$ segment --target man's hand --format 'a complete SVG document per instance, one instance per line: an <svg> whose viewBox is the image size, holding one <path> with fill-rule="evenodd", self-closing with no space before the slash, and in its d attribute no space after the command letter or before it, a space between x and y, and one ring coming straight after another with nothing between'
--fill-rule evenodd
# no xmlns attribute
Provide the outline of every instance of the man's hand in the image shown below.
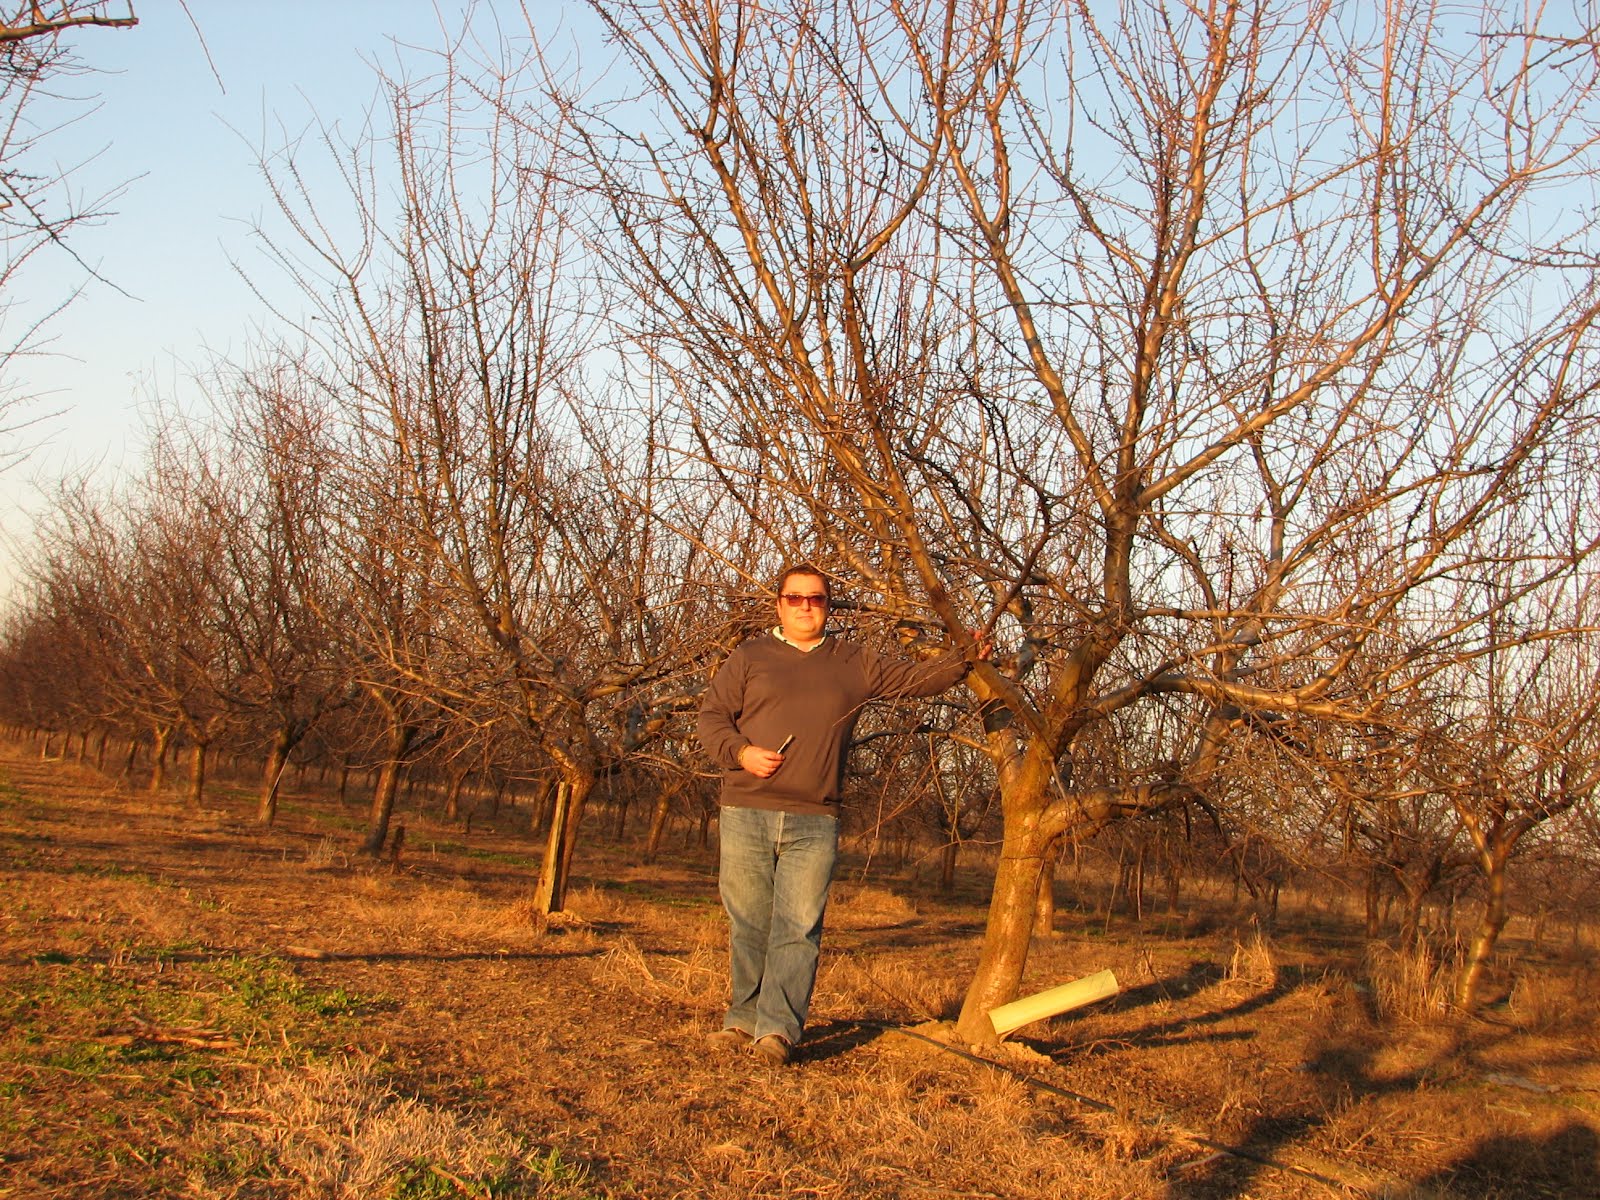
<svg viewBox="0 0 1600 1200"><path fill-rule="evenodd" d="M769 778L775 773L784 761L784 755L780 752L753 745L745 746L738 754L739 765L746 771L758 778Z"/></svg>

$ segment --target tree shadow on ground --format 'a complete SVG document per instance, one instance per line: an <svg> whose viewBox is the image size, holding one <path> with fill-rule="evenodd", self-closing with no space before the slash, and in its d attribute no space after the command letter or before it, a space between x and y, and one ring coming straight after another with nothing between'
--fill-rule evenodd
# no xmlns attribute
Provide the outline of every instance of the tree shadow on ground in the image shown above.
<svg viewBox="0 0 1600 1200"><path fill-rule="evenodd" d="M1303 982L1298 972L1282 969L1274 983L1242 997L1234 1003L1157 1022L1116 1034L1114 1038L1097 1037L1087 1042L1075 1042L1064 1045L1028 1042L1035 1049L1060 1063L1071 1058L1136 1048L1144 1049L1199 1042L1247 1040L1254 1035L1248 1030L1209 1033L1199 1037L1192 1031L1197 1027L1213 1026L1250 1015L1287 996ZM1218 983L1224 974L1214 963L1199 960L1180 973L1122 992L1112 1002L1115 1011L1128 1011L1170 999L1175 995L1187 995Z"/></svg>
<svg viewBox="0 0 1600 1200"><path fill-rule="evenodd" d="M1452 1162L1414 1180L1403 1179L1408 1172L1404 1160L1385 1164L1387 1178L1376 1182L1358 1168L1345 1173L1335 1164L1319 1167L1339 1178L1324 1181L1362 1195L1381 1195L1400 1200L1516 1200L1535 1197L1600 1196L1600 1135L1579 1120L1570 1120L1554 1133L1493 1134L1481 1138ZM1296 1169L1285 1154L1327 1123L1324 1117L1306 1113L1263 1113L1231 1145L1244 1153L1216 1160L1204 1179L1173 1179L1169 1195L1175 1200L1240 1200L1254 1193L1261 1175L1278 1169L1316 1176ZM1341 1094L1344 1102L1417 1092L1458 1059L1470 1060L1473 1051L1464 1042L1466 1030L1460 1028L1407 1071L1378 1070L1375 1066L1383 1045L1328 1039L1305 1058L1303 1069Z"/></svg>
<svg viewBox="0 0 1600 1200"><path fill-rule="evenodd" d="M1430 1198L1442 1195L1485 1198L1566 1197L1600 1194L1600 1140L1591 1128L1574 1120L1547 1136L1497 1135L1484 1138L1454 1163L1418 1181L1400 1200Z"/></svg>
<svg viewBox="0 0 1600 1200"><path fill-rule="evenodd" d="M881 1023L850 1020L831 1020L808 1028L797 1058L800 1063L825 1061L853 1051L881 1037L885 1031Z"/></svg>
<svg viewBox="0 0 1600 1200"><path fill-rule="evenodd" d="M1411 1182L1379 1184L1378 1190L1355 1179L1322 1180L1327 1184L1344 1187L1349 1194L1390 1197L1394 1200L1526 1200L1600 1195L1596 1182L1600 1175L1600 1140L1591 1127L1574 1120L1550 1134L1501 1134L1482 1138L1452 1163ZM1261 1173L1286 1164L1266 1162L1279 1146L1286 1146L1317 1123L1296 1121L1270 1132L1258 1126L1245 1143L1258 1157L1230 1159L1205 1180L1172 1180L1169 1193L1172 1200L1239 1200L1255 1193Z"/></svg>

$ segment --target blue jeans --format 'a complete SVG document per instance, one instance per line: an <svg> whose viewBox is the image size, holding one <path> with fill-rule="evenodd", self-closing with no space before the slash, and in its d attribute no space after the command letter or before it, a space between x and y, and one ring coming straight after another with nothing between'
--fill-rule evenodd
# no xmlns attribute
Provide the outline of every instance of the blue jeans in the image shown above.
<svg viewBox="0 0 1600 1200"><path fill-rule="evenodd" d="M731 922L730 955L731 997L723 1028L740 1028L758 1039L775 1033L797 1045L806 1019L817 970L824 913L837 850L838 822L834 817L724 806L720 813L720 895Z"/></svg>

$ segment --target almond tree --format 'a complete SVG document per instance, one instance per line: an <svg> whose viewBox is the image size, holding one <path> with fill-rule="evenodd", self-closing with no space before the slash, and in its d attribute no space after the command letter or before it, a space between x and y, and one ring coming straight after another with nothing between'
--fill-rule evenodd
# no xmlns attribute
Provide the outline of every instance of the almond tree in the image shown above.
<svg viewBox="0 0 1600 1200"><path fill-rule="evenodd" d="M567 225L575 202L553 128L530 129L506 116L516 73L506 68L467 78L447 55L434 78L384 81L392 123L388 132L348 149L348 196L312 196L299 186L293 154L270 166L293 237L271 243L317 313L307 327L327 404L347 432L334 469L347 496L384 500L356 520L369 547L391 539L395 570L427 562L426 595L404 598L433 612L419 646L426 655L404 670L439 710L467 720L484 704L515 715L562 777L567 816L551 832L558 846L540 894L560 908L586 800L600 774L652 736L683 690L673 679L696 652L677 632L682 597L692 590L694 544L652 520L654 477L649 413L602 408L605 386L596 313L601 301ZM357 232L347 241L334 232L349 220ZM395 621L413 621L416 610L395 609Z"/></svg>
<svg viewBox="0 0 1600 1200"><path fill-rule="evenodd" d="M1483 888L1483 912L1469 944L1456 992L1456 1003L1469 1009L1478 1002L1486 971L1511 912L1508 890L1510 865L1542 831L1593 805L1600 786L1600 661L1596 651L1594 625L1547 608L1525 604L1489 606L1493 614L1486 623L1492 635L1511 622L1525 627L1534 637L1489 636L1480 655L1465 656L1442 674L1434 691L1434 721L1420 733L1420 769L1457 818L1471 847L1470 861ZM1593 604L1581 595L1593 582L1573 581L1576 594L1568 598L1582 612Z"/></svg>
<svg viewBox="0 0 1600 1200"><path fill-rule="evenodd" d="M327 627L335 586L322 517L337 506L330 487L338 475L327 462L330 445L323 427L327 416L313 399L297 393L309 384L297 355L279 349L250 370L221 372L215 382L214 405L229 415L228 425L207 436L196 432L196 511L219 533L221 554L211 567L231 597L221 629L241 667L228 697L238 731L262 738L267 744L257 814L262 824L274 821L281 781L290 758L324 714L348 700L348 666L335 651L340 641Z"/></svg>
<svg viewBox="0 0 1600 1200"><path fill-rule="evenodd" d="M15 359L41 351L45 344L45 325L76 293L66 292L57 307L10 329L4 324L21 275L31 260L52 253L74 259L86 279L95 272L71 251L70 235L73 227L102 219L119 189L88 198L70 182L71 170L45 157L51 136L58 127L40 121L42 111L61 98L52 92L61 80L87 72L63 37L70 31L86 27L129 28L138 23L131 1L118 3L105 0L13 0L0 6L0 371L8 372ZM19 419L20 399L9 379L0 377L0 434L13 434L26 422ZM16 452L0 446L0 464Z"/></svg>
<svg viewBox="0 0 1600 1200"><path fill-rule="evenodd" d="M1427 5L1392 4L1382 13L1272 0L1126 4L1110 12L1072 0L840 0L836 4L593 0L644 94L609 106L572 97L574 139L614 220L596 244L634 294L621 323L684 402L679 449L734 495L766 497L774 544L827 542L840 571L888 610L935 622L960 646L974 627L996 628L1016 652L972 675L1006 818L984 943L958 1027L968 1041L991 1040L986 1011L1014 996L1023 977L1041 865L1059 837L1113 817L1215 793L1239 739L1314 739L1318 727L1380 721L1383 697L1403 693L1486 635L1468 620L1404 647L1378 681L1355 669L1376 631L1402 630L1440 603L1439 582L1482 551L1471 533L1504 509L1566 504L1549 483L1549 447L1593 435L1594 209L1558 198L1593 179L1595 78L1582 40L1486 5L1469 36L1448 36ZM1135 730L1141 757L1087 754ZM1543 548L1571 563L1592 547L1572 537Z"/></svg>
<svg viewBox="0 0 1600 1200"><path fill-rule="evenodd" d="M233 714L227 700L241 663L224 633L230 601L228 578L215 567L223 557L221 532L198 512L190 467L169 437L157 435L147 474L115 498L64 484L40 526L36 578L58 596L58 611L73 611L78 634L92 650L96 676L110 711L150 731L153 740L151 792L163 787L167 750L179 738L189 751L188 804L198 808L204 795L208 751Z"/></svg>

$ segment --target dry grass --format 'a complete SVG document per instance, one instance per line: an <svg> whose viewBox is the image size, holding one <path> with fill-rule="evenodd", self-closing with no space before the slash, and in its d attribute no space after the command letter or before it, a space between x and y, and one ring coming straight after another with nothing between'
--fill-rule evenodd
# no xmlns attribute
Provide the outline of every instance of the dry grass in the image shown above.
<svg viewBox="0 0 1600 1200"><path fill-rule="evenodd" d="M955 975L929 972L925 963L892 954L878 955L858 952L826 955L819 971L816 998L818 1011L871 1014L902 1022L952 1019L957 1014L964 992L964 981Z"/></svg>
<svg viewBox="0 0 1600 1200"><path fill-rule="evenodd" d="M399 1093L377 1075L371 1062L345 1060L312 1064L296 1072L264 1079L197 1131L188 1181L196 1194L214 1197L252 1196L271 1189L299 1197L356 1200L385 1195L495 1194L521 1183L559 1175L576 1186L584 1181L581 1169L558 1170L560 1158L538 1154L493 1116L463 1116Z"/></svg>
<svg viewBox="0 0 1600 1200"><path fill-rule="evenodd" d="M1227 982L1245 990L1268 990L1277 986L1279 978L1277 959L1270 938L1258 928L1254 928L1243 942L1235 942L1227 971L1224 977Z"/></svg>
<svg viewBox="0 0 1600 1200"><path fill-rule="evenodd" d="M1600 994L1600 971L1592 964L1586 963L1565 971L1548 970L1521 973L1515 980L1509 1002L1509 1012L1520 1027L1534 1032L1551 1034L1592 1029L1596 994Z"/></svg>
<svg viewBox="0 0 1600 1200"><path fill-rule="evenodd" d="M325 869L336 865L348 868L350 862L348 854L342 851L335 839L330 835L325 834L307 851L306 864L308 868L314 870Z"/></svg>
<svg viewBox="0 0 1600 1200"><path fill-rule="evenodd" d="M635 1198L860 1197L912 1200L956 1196L1267 1200L1340 1194L1316 1176L1411 1200L1578 1194L1595 1179L1600 1073L1593 968L1520 965L1508 1006L1479 1023L1439 1014L1433 1004L1447 965L1328 945L1325 922L1314 949L1284 920L1275 933L1158 938L1102 916L1035 947L1024 992L1112 967L1125 986L1121 997L1025 1030L986 1065L887 1029L901 1024L947 1034L971 963L981 907L855 880L835 890L810 1034L797 1069L773 1072L746 1055L712 1059L702 1047L724 1004L726 936L707 859L643 868L597 839L579 849L580 880L562 920L537 920L527 901L536 847L520 835L451 848L450 831L408 814L417 853L398 868L364 864L303 796L288 811L304 815L269 833L222 806L202 816L97 789L10 761L17 789L0 800L0 1195L97 1200L118 1195ZM1216 1153L1216 1141L1241 1146L1277 1165ZM1210 929L1236 928L1228 914L1211 914Z"/></svg>
<svg viewBox="0 0 1600 1200"><path fill-rule="evenodd" d="M830 928L837 930L859 930L892 928L905 925L917 918L917 907L905 897L887 888L861 883L836 883L830 892L828 919Z"/></svg>
<svg viewBox="0 0 1600 1200"><path fill-rule="evenodd" d="M624 938L604 951L596 962L593 977L597 984L611 991L625 991L641 996L670 1000L695 1013L711 1016L720 1014L725 1004L725 969L722 953L705 944L696 945L686 956L648 954L629 938Z"/></svg>
<svg viewBox="0 0 1600 1200"><path fill-rule="evenodd" d="M1381 1019L1417 1023L1436 1021L1448 1013L1451 1001L1451 984L1459 968L1455 960L1443 958L1424 942L1409 951L1396 950L1381 944L1372 944L1365 949L1364 974L1370 987L1374 1009Z"/></svg>

